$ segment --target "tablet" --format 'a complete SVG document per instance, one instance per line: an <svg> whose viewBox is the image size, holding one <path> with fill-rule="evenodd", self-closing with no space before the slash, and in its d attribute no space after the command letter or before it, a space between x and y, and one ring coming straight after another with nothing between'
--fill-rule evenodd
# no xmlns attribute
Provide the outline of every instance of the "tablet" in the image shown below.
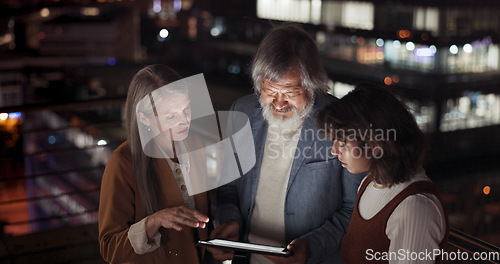
<svg viewBox="0 0 500 264"><path fill-rule="evenodd" d="M212 247L230 251L242 251L257 254L269 255L276 256L287 257L291 255L290 251L283 247L279 247L264 245L232 241L220 239L214 239L210 240L200 240L197 245L200 246Z"/></svg>

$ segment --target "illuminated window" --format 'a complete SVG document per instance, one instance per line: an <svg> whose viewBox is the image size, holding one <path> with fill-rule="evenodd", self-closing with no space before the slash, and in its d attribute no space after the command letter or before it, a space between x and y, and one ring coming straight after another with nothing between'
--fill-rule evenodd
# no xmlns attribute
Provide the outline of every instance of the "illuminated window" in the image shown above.
<svg viewBox="0 0 500 264"><path fill-rule="evenodd" d="M373 3L363 2L335 2L316 0L257 0L257 14L258 18L318 24L321 23L332 25L339 25L344 27L371 30L374 28L374 7Z"/></svg>
<svg viewBox="0 0 500 264"><path fill-rule="evenodd" d="M441 123L440 130L444 132L449 131L467 129L495 125L500 124L500 95L496 94L483 94L480 92L469 92L464 92L464 96L454 99L448 99L444 104L444 113L441 118Z"/></svg>
<svg viewBox="0 0 500 264"><path fill-rule="evenodd" d="M420 7L415 10L413 23L414 29L425 31L430 31L433 35L437 36L439 33L439 12L438 8L432 7Z"/></svg>
<svg viewBox="0 0 500 264"><path fill-rule="evenodd" d="M308 23L315 23L319 22L319 18L321 15L321 1L315 0L276 0L272 1L258 0L257 3L257 16L261 18L268 19L287 21L299 22Z"/></svg>
<svg viewBox="0 0 500 264"><path fill-rule="evenodd" d="M499 58L500 58L499 54L500 54L499 50L499 46L495 44L493 44L488 47L487 58L487 66L492 70L498 70L499 68Z"/></svg>
<svg viewBox="0 0 500 264"><path fill-rule="evenodd" d="M342 22L342 26L350 28L355 28L359 29L372 30L374 27L374 7L373 3L361 2L343 2Z"/></svg>
<svg viewBox="0 0 500 264"><path fill-rule="evenodd" d="M371 30L374 28L374 7L373 3L363 2L340 2L334 1L332 2L328 1L323 3L322 23L329 25L338 25L343 27L360 29Z"/></svg>

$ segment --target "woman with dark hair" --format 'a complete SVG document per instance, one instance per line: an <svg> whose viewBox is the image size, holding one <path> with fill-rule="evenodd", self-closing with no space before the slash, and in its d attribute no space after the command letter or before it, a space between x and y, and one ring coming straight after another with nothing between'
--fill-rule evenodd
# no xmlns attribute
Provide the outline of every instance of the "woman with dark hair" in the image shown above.
<svg viewBox="0 0 500 264"><path fill-rule="evenodd" d="M340 162L351 173L369 172L358 190L358 196L352 217L342 247L342 255L347 263L366 263L376 260L383 260L382 263L434 263L436 258L427 254L443 247L447 240L448 228L446 216L436 187L426 175L422 166L427 148L425 136L418 126L414 118L401 101L385 88L373 84L363 83L339 100L333 102L318 112L317 123L333 140L332 154L337 155Z"/></svg>
<svg viewBox="0 0 500 264"><path fill-rule="evenodd" d="M106 261L113 263L201 263L205 253L195 247L197 239L207 238L208 206L206 193L190 196L186 191L186 178L204 172L194 168L194 161L204 160L203 157L192 157L187 140L191 119L191 108L187 87L176 72L167 66L157 64L148 66L137 72L130 83L126 102L127 140L115 150L108 161L102 180L99 213L99 238L101 254Z"/></svg>

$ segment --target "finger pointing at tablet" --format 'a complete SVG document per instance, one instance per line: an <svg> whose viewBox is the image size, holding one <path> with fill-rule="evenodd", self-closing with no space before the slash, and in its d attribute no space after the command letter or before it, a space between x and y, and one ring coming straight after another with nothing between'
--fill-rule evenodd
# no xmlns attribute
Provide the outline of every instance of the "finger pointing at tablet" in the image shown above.
<svg viewBox="0 0 500 264"><path fill-rule="evenodd" d="M153 237L159 229L161 227L174 229L178 231L182 230L183 226L186 226L196 228L205 228L209 218L201 213L193 209L188 208L184 206L179 206L177 207L166 208L151 215L147 218L146 222L146 226L147 234L149 239Z"/></svg>

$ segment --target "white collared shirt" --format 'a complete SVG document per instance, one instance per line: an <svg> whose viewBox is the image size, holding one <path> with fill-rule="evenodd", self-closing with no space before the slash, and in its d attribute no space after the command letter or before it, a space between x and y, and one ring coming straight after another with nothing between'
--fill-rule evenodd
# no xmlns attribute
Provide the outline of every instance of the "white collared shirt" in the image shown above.
<svg viewBox="0 0 500 264"><path fill-rule="evenodd" d="M184 142L175 142L175 146L178 154L177 155L179 163L174 163L162 149L161 151L163 155L167 161L171 169L176 181L178 186L181 191L186 206L192 209L195 209L195 203L194 196L189 196L189 190L191 189L190 172L190 167L191 169L189 154Z"/></svg>

